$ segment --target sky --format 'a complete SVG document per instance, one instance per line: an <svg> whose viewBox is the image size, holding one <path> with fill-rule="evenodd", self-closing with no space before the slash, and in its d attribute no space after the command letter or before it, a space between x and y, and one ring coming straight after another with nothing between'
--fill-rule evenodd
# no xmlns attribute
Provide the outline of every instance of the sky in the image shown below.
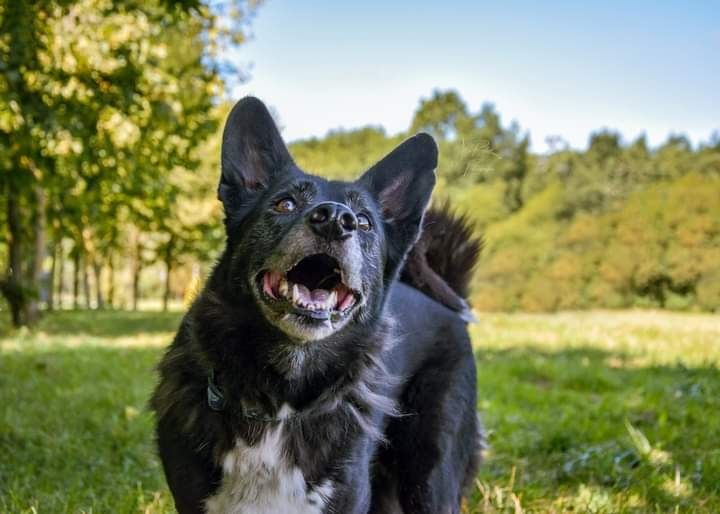
<svg viewBox="0 0 720 514"><path fill-rule="evenodd" d="M269 0L258 9L250 26L251 40L239 48L232 58L249 73L249 80L231 90L235 99L250 93L263 99L278 116L285 138L290 141L315 136L322 137L329 129L383 126L390 135L407 129L420 100L438 89L456 89L474 112L485 102L494 103L505 124L515 120L531 137L533 151L547 151L546 137L560 135L572 148L585 149L590 133L602 128L618 129L627 142L644 133L652 145L660 144L671 133L684 133L695 143L708 140L713 132L720 129L720 1L586 2L378 1L349 2Z"/></svg>

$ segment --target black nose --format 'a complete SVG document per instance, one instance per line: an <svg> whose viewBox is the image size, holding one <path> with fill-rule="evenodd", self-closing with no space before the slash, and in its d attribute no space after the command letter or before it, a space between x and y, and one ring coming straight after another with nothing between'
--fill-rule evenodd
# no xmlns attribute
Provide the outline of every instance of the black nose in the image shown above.
<svg viewBox="0 0 720 514"><path fill-rule="evenodd" d="M319 204L312 209L307 217L307 221L312 230L320 236L329 240L341 240L350 237L357 228L357 219L352 210L343 204L335 202L325 202Z"/></svg>

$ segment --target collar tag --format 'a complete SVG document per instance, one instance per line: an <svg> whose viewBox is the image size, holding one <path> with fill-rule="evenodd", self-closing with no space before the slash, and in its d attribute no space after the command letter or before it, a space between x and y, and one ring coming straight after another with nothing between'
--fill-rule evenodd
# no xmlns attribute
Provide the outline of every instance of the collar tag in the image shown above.
<svg viewBox="0 0 720 514"><path fill-rule="evenodd" d="M225 407L225 398L222 392L215 382L215 372L213 368L208 377L207 394L207 400L209 408L215 411L222 411Z"/></svg>

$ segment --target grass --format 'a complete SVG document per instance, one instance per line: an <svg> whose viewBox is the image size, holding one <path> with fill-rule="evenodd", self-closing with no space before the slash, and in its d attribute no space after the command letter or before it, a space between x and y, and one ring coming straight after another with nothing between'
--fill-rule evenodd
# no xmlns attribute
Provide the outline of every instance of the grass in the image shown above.
<svg viewBox="0 0 720 514"><path fill-rule="evenodd" d="M482 322L472 328L478 363L479 406L489 433L490 449L464 512L471 514L483 512L665 512L720 513L720 320L717 316L652 312L590 312L549 315L482 315ZM145 405L155 380L153 368L179 320L179 314L108 312L62 312L46 317L36 331L0 332L0 513L172 513L172 506L153 447L152 432L153 420Z"/></svg>
<svg viewBox="0 0 720 514"><path fill-rule="evenodd" d="M719 316L646 312L592 312L549 315L492 315L472 329L477 352L479 375L480 407L489 430L491 447L468 512L720 512L720 335Z"/></svg>

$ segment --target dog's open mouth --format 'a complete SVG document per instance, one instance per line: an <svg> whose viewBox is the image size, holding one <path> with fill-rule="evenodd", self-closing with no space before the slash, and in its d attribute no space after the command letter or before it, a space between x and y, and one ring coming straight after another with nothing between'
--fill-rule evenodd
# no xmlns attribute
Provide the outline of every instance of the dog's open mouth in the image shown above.
<svg viewBox="0 0 720 514"><path fill-rule="evenodd" d="M359 294L351 289L344 283L340 265L337 260L326 254L315 254L302 259L290 269L285 272L273 271L263 271L259 277L262 290L266 298L275 301L287 302L299 314L313 319L322 320L338 318L348 313L358 302Z"/></svg>

